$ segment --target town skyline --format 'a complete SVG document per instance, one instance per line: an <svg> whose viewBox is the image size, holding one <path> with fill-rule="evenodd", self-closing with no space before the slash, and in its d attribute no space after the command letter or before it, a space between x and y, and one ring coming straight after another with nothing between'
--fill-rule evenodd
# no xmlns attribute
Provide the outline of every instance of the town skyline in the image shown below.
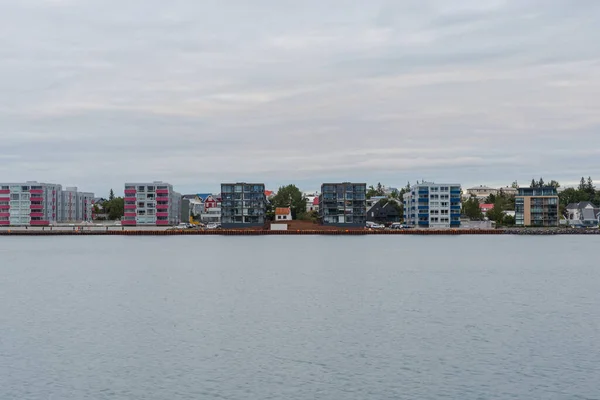
<svg viewBox="0 0 600 400"><path fill-rule="evenodd" d="M334 0L325 3L314 0L288 4L273 0L219 2L180 0L176 6L157 0L124 3L113 0L27 0L0 4L0 21L4 34L0 80L0 174L3 180L65 182L99 193L120 188L122 181L162 179L188 192L199 186L215 191L221 181L262 181L273 187L292 182L311 191L321 180L383 182L401 186L418 179L497 185L544 176L574 186L579 176L600 176L600 117L596 104L600 94L599 1L536 0L507 1L379 0L348 5L346 1Z"/></svg>

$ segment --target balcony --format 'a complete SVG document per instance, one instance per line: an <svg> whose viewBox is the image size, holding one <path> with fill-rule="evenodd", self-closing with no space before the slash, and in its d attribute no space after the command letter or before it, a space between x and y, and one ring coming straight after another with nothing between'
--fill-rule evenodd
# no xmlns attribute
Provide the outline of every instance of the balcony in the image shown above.
<svg viewBox="0 0 600 400"><path fill-rule="evenodd" d="M30 209L34 209L38 210L43 209L43 205L41 204L31 204L30 207Z"/></svg>
<svg viewBox="0 0 600 400"><path fill-rule="evenodd" d="M8 212L0 212L0 217L10 217L10 213Z"/></svg>
<svg viewBox="0 0 600 400"><path fill-rule="evenodd" d="M461 206L459 205L453 205L449 208L452 210L461 210Z"/></svg>
<svg viewBox="0 0 600 400"><path fill-rule="evenodd" d="M132 205L125 204L124 207L124 209L129 210L134 210L136 209L136 205L134 204L130 204Z"/></svg>
<svg viewBox="0 0 600 400"><path fill-rule="evenodd" d="M134 195L138 192L134 189L125 189L124 191L125 195Z"/></svg>
<svg viewBox="0 0 600 400"><path fill-rule="evenodd" d="M38 194L42 195L44 192L44 190L42 189L32 189L28 192L30 192L30 194Z"/></svg>
<svg viewBox="0 0 600 400"><path fill-rule="evenodd" d="M155 209L164 210L169 208L169 204L157 204Z"/></svg>
<svg viewBox="0 0 600 400"><path fill-rule="evenodd" d="M156 225L164 226L166 225L170 225L170 222L167 220L157 220L156 223Z"/></svg>
<svg viewBox="0 0 600 400"><path fill-rule="evenodd" d="M10 198L8 197L0 197L0 202L9 202L10 200Z"/></svg>
<svg viewBox="0 0 600 400"><path fill-rule="evenodd" d="M43 212L31 212L30 215L31 217L35 217L42 218L45 216Z"/></svg>
<svg viewBox="0 0 600 400"><path fill-rule="evenodd" d="M45 220L31 220L30 223L31 226L47 226L49 225L49 221Z"/></svg>
<svg viewBox="0 0 600 400"><path fill-rule="evenodd" d="M10 224L10 221L6 220L0 220L0 225L4 225L6 226Z"/></svg>
<svg viewBox="0 0 600 400"><path fill-rule="evenodd" d="M43 201L43 198L41 197L31 197L30 200L32 203L39 203Z"/></svg>
<svg viewBox="0 0 600 400"><path fill-rule="evenodd" d="M136 202L137 200L135 196L134 197L128 196L130 197L125 197L124 200L126 202Z"/></svg>
<svg viewBox="0 0 600 400"><path fill-rule="evenodd" d="M10 205L6 204L7 205L0 205L0 210L8 210L10 209Z"/></svg>
<svg viewBox="0 0 600 400"><path fill-rule="evenodd" d="M121 225L124 226L136 226L137 224L138 223L134 220L123 220L122 222L121 220Z"/></svg>
<svg viewBox="0 0 600 400"><path fill-rule="evenodd" d="M169 189L157 189L156 192L157 195L163 194L167 194L168 196L169 192Z"/></svg>
<svg viewBox="0 0 600 400"><path fill-rule="evenodd" d="M425 205L419 205L418 208L420 210L428 210L429 208L429 206Z"/></svg>
<svg viewBox="0 0 600 400"><path fill-rule="evenodd" d="M169 215L169 212L156 212L156 216L159 217L167 217L168 219Z"/></svg>
<svg viewBox="0 0 600 400"><path fill-rule="evenodd" d="M136 217L136 212L124 212L124 216L127 217Z"/></svg>
<svg viewBox="0 0 600 400"><path fill-rule="evenodd" d="M1 190L0 191L0 195L6 195L10 194L10 190L8 189L3 189Z"/></svg>

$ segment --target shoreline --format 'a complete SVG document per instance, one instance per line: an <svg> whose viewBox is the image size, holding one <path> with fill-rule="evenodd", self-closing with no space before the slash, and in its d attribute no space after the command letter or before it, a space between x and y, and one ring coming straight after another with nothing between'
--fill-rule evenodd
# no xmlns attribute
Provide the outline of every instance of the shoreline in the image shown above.
<svg viewBox="0 0 600 400"><path fill-rule="evenodd" d="M109 230L87 229L31 229L15 228L0 230L0 236L201 236L205 235L212 236L239 236L290 235L335 235L339 236L378 235L491 235L600 235L600 229L537 228L482 229L445 229L431 230L427 229L377 230L358 229L348 230L289 230L285 231L269 230L241 230L231 229L209 230L182 230L130 229L113 229Z"/></svg>

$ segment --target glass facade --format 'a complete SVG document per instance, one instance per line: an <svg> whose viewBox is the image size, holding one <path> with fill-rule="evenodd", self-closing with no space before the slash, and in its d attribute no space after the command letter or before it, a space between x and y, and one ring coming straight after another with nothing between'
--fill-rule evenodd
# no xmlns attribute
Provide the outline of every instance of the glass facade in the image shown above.
<svg viewBox="0 0 600 400"><path fill-rule="evenodd" d="M322 184L321 189L319 212L321 222L326 225L351 226L357 226L364 227L366 224L366 183L346 183L330 183Z"/></svg>
<svg viewBox="0 0 600 400"><path fill-rule="evenodd" d="M231 228L249 226L261 226L265 224L266 220L266 209L265 184L231 183L231 184L221 184L221 194L222 198L221 209L221 223L224 228Z"/></svg>

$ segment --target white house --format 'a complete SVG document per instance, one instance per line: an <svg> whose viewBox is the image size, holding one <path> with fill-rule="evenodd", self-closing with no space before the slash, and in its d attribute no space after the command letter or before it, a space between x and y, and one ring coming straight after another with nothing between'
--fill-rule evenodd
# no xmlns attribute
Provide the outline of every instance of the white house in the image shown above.
<svg viewBox="0 0 600 400"><path fill-rule="evenodd" d="M291 221L292 219L291 209L289 207L285 208L281 207L277 207L275 211L275 222L278 222Z"/></svg>
<svg viewBox="0 0 600 400"><path fill-rule="evenodd" d="M590 202L580 202L578 203L570 203L566 208L566 213L567 225L571 226L580 227L598 226L600 214L600 209Z"/></svg>

